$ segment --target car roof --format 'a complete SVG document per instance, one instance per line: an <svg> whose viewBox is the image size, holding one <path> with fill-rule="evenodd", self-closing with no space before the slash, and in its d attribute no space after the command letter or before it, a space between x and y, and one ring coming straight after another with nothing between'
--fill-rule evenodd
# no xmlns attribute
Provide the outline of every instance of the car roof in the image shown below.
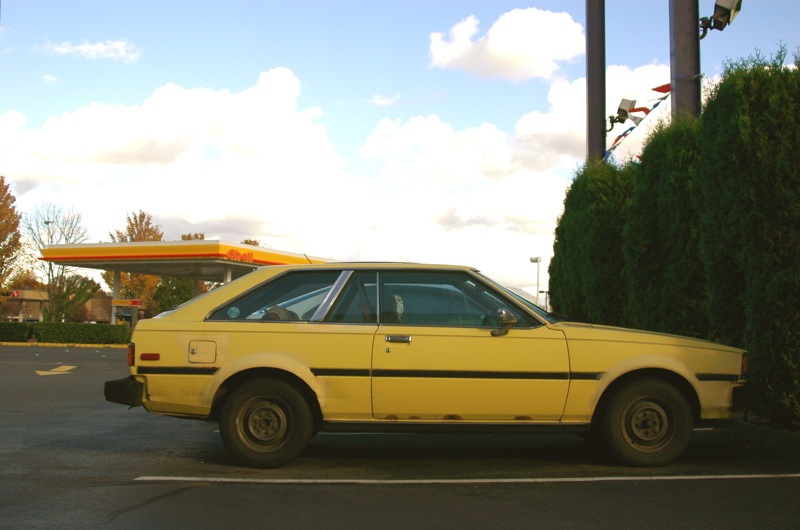
<svg viewBox="0 0 800 530"><path fill-rule="evenodd" d="M426 269L459 270L478 271L473 267L458 265L436 264L429 264L409 262L389 262L367 261L344 261L342 262L335 262L307 264L277 265L264 267L264 268L289 270L300 269L405 269Z"/></svg>

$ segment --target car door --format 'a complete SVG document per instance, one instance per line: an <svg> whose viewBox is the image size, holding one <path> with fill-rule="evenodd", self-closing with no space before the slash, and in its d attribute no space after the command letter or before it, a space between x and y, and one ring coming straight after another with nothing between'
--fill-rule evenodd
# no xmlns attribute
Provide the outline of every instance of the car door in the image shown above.
<svg viewBox="0 0 800 530"><path fill-rule="evenodd" d="M544 422L559 421L563 411L569 383L569 369L566 343L562 332L549 329L466 271L405 270L380 272L380 323L372 350L372 401L374 419L388 420L540 421ZM495 317L499 308L509 309L518 319L516 325L504 336L493 336L490 331L499 328Z"/></svg>
<svg viewBox="0 0 800 530"><path fill-rule="evenodd" d="M243 369L253 367L269 367L291 372L302 370L313 374L320 389L318 397L325 420L371 420L371 383L370 378L371 350L377 326L376 309L370 310L363 282L350 281L361 276L335 269L291 271L254 288L213 311L208 319L225 340L218 341L227 363ZM377 287L373 279L371 289L376 293Z"/></svg>

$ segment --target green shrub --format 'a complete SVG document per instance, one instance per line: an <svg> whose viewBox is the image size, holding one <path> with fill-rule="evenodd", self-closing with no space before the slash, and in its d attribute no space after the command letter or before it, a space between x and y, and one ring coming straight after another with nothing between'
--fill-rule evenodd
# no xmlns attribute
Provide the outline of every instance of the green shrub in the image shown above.
<svg viewBox="0 0 800 530"><path fill-rule="evenodd" d="M34 325L34 336L37 341L45 343L90 344L127 344L130 340L130 331L127 325L86 324L80 323L52 323L41 322Z"/></svg>
<svg viewBox="0 0 800 530"><path fill-rule="evenodd" d="M592 164L583 167L575 178L566 195L564 212L558 221L554 246L555 256L549 268L551 302L555 311L564 314L571 320L584 320L599 324L614 325L623 325L623 310L625 306L626 292L622 272L624 262L622 250L622 230L625 220L625 211L633 191L635 168L631 163L621 168L610 164Z"/></svg>
<svg viewBox="0 0 800 530"><path fill-rule="evenodd" d="M661 122L649 136L642 155L642 161L636 176L636 186L628 212L624 233L625 277L628 293L626 320L631 327L703 338L709 338L706 280L699 241L700 223L696 194L696 175L699 158L698 132L699 120L693 117L685 117L667 124Z"/></svg>
<svg viewBox="0 0 800 530"><path fill-rule="evenodd" d="M715 282L728 288L713 291L720 299L711 312L716 323L731 317L739 328L734 336L750 353L752 378L766 389L765 413L779 424L800 423L800 148L800 69L783 67L785 54L783 50L770 60L757 56L726 65L722 82L707 105L701 131L708 144L703 144L706 176L714 179L716 189L725 189L713 206L717 218L724 212L728 219L717 247L726 245L730 270L720 269L715 271L720 278ZM718 263L724 254L720 251L715 257Z"/></svg>
<svg viewBox="0 0 800 530"><path fill-rule="evenodd" d="M558 218L549 286L553 308L572 319L624 325L712 339L750 351L750 380L764 390L761 411L778 424L800 424L800 146L800 54L796 55L794 68L784 68L786 52L783 47L774 58L753 57L727 64L720 83L711 90L703 115L658 126L647 142L640 166L586 165L578 171L564 201L564 213ZM622 319L614 306L626 308Z"/></svg>
<svg viewBox="0 0 800 530"><path fill-rule="evenodd" d="M0 322L0 342L25 342L32 337L32 323L12 322Z"/></svg>

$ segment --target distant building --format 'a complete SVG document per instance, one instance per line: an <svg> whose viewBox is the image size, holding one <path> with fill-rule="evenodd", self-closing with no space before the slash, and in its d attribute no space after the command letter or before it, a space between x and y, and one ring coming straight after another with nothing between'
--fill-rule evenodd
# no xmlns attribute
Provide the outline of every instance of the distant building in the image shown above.
<svg viewBox="0 0 800 530"><path fill-rule="evenodd" d="M0 317L5 321L28 322L36 322L41 321L42 307L49 300L46 291L42 289L22 289L1 293L5 300L0 306ZM112 312L112 297L102 291L98 291L96 295L86 303L86 315L88 321L103 323L110 323Z"/></svg>

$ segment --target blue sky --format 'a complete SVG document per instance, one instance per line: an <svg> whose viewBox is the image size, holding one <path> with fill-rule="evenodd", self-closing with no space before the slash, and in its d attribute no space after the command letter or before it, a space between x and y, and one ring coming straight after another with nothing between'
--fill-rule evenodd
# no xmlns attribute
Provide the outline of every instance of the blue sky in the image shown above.
<svg viewBox="0 0 800 530"><path fill-rule="evenodd" d="M236 241L252 237L273 248L341 259L433 261L474 265L513 286L534 288L536 271L527 258L543 255L542 284L552 251L553 231L571 175L585 155L585 9L584 0L540 1L244 1L4 0L0 5L0 166L23 214L48 201L81 211L95 241L109 241L108 232L124 227L126 215L141 209L153 215L170 240L188 232L204 232L208 238ZM623 96L649 106L657 95L650 88L669 82L669 0L606 0L607 108L610 115ZM782 42L792 54L800 44L798 0L746 0L740 15L725 32L711 32L701 43L702 70L710 83L721 72L723 61L751 55L757 50L770 57ZM654 112L616 152L623 157L638 153ZM713 0L700 1L700 16L712 14ZM619 125L609 136L609 144L625 127ZM668 116L668 101L659 109Z"/></svg>

